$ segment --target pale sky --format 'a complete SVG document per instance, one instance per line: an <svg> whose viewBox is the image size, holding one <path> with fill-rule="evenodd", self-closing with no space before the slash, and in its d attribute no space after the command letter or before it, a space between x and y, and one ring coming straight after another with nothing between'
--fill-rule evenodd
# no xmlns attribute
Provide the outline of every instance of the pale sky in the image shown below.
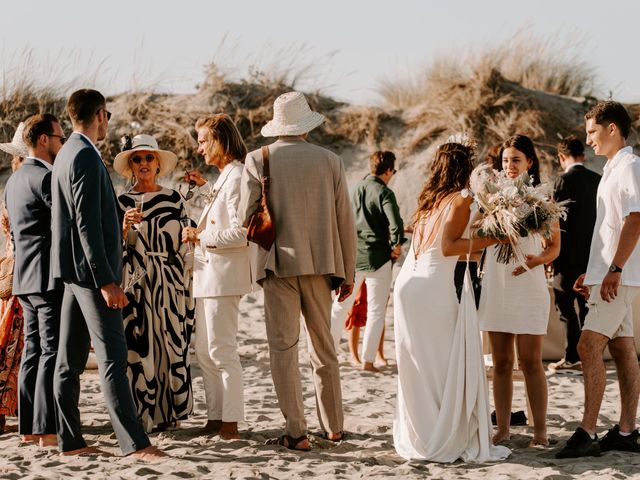
<svg viewBox="0 0 640 480"><path fill-rule="evenodd" d="M427 1L327 0L316 2L286 0L258 1L134 0L124 1L66 0L60 1L12 0L3 4L3 20L0 29L0 57L4 78L26 75L47 83L52 79L62 82L72 80L72 87L92 86L111 94L134 88L151 86L158 91L190 91L202 80L205 65L213 61L237 74L251 64L264 69L275 63L282 67L314 65L311 76L298 85L302 89L318 88L339 99L357 103L375 103L380 101L375 89L380 79L416 70L435 57L498 44L523 27L542 37L566 31L576 32L587 39L579 49L579 57L595 68L602 97L612 91L614 99L629 102L640 102L640 64L638 60L640 1L611 1L612 8L600 0L537 0L529 2L502 0Z"/></svg>

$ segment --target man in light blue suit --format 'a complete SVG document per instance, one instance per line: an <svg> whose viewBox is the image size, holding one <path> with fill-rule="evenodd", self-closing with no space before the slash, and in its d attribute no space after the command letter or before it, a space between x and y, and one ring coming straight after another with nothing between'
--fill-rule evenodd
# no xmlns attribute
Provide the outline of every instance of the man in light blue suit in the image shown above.
<svg viewBox="0 0 640 480"><path fill-rule="evenodd" d="M29 154L21 166L8 180L5 189L5 202L7 209L14 249L14 271L12 291L18 297L24 313L24 346L19 377L19 431L24 441L33 441L43 446L56 445L56 430L55 407L53 396L53 382L58 346L59 323L62 292L56 285L50 273L51 223L51 174L55 157L65 141L65 136L57 118L50 114L37 114L26 120L23 132L23 139L28 148Z"/></svg>
<svg viewBox="0 0 640 480"><path fill-rule="evenodd" d="M75 130L59 153L53 170L52 189L53 204L52 215L52 268L54 277L65 282L61 313L60 341L54 386L57 409L58 445L65 456L98 451L87 446L82 436L78 404L80 389L79 378L86 362L91 340L96 353L103 392L117 440L124 454L151 460L166 456L151 444L138 418L126 374L127 364L127 346L125 340L121 310L128 302L120 285L122 278L122 223L117 206L117 200L109 175L95 144L106 137L110 114L107 110L105 98L95 90L85 89L73 92L67 104L67 110Z"/></svg>

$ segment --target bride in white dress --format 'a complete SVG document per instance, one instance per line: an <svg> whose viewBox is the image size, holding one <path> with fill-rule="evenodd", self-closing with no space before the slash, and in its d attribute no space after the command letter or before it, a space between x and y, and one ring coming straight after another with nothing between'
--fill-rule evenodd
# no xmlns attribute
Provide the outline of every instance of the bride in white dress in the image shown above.
<svg viewBox="0 0 640 480"><path fill-rule="evenodd" d="M457 143L446 143L439 147L431 167L431 174L420 196L411 250L396 281L394 292L395 335L398 381L397 407L393 431L395 448L399 455L407 459L441 462L453 462L459 459L470 462L478 462L502 460L510 454L510 449L500 446L492 446L488 393L473 295L468 270L459 307L454 284L454 269L459 256L495 243L493 239L462 239L469 220L472 198L465 192L473 166L473 147Z"/></svg>

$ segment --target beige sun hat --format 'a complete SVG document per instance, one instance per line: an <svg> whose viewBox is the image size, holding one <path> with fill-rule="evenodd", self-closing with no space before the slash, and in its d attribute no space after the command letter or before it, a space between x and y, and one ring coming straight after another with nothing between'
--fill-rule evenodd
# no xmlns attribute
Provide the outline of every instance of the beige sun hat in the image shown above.
<svg viewBox="0 0 640 480"><path fill-rule="evenodd" d="M261 134L265 137L288 136L302 135L312 130L322 124L325 119L324 115L311 110L304 95L299 92L289 92L279 96L274 102L274 114L273 119L266 124L261 130Z"/></svg>
<svg viewBox="0 0 640 480"><path fill-rule="evenodd" d="M177 157L173 152L159 149L156 139L152 135L144 134L140 134L133 137L130 149L120 152L115 158L113 164L114 171L127 178L131 178L133 173L129 165L129 158L137 151L152 151L157 153L159 160L159 165L160 171L157 176L163 176L168 174L173 171L177 163Z"/></svg>
<svg viewBox="0 0 640 480"><path fill-rule="evenodd" d="M26 157L29 155L28 148L26 144L23 139L23 133L25 126L24 122L20 122L18 126L10 143L0 143L0 150L1 150L11 155L16 156Z"/></svg>

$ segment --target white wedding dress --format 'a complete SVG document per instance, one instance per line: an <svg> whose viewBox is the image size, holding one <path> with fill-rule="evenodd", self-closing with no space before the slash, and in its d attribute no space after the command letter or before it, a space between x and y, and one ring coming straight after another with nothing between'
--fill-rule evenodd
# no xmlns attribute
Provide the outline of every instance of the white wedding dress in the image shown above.
<svg viewBox="0 0 640 480"><path fill-rule="evenodd" d="M397 406L393 429L394 442L397 453L405 459L451 462L461 459L467 462L485 462L505 459L511 452L507 447L492 445L488 392L475 306L468 269L465 275L463 292L460 306L457 300L454 283L454 271L458 256L444 257L441 250L442 229L445 222L441 221L439 226L429 226L429 222L421 228L438 230L431 244L415 257L415 232L410 252L395 283L394 294L395 336L398 377ZM446 219L451 203L443 207L441 218ZM431 237L427 231L423 237Z"/></svg>

